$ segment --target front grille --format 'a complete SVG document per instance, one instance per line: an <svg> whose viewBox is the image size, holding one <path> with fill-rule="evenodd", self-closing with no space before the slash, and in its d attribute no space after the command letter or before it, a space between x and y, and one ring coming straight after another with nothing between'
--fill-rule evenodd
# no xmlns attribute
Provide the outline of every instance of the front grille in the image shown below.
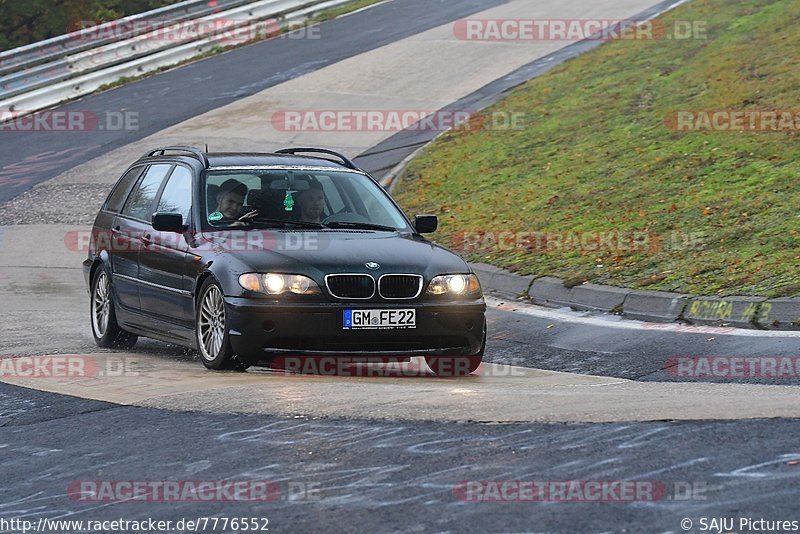
<svg viewBox="0 0 800 534"><path fill-rule="evenodd" d="M392 274L394 275L385 275L380 278L379 283L379 293L382 298L387 299L412 299L418 296L421 291L423 281L422 276L418 275Z"/></svg>
<svg viewBox="0 0 800 534"><path fill-rule="evenodd" d="M325 280L327 288L331 295L337 298L344 299L369 299L375 294L375 281L372 276L364 274L336 274L326 276Z"/></svg>

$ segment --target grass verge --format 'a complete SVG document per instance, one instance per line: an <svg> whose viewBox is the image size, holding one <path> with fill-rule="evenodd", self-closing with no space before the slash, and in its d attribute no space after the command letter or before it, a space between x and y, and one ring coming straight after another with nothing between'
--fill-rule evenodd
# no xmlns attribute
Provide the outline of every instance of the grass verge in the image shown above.
<svg viewBox="0 0 800 534"><path fill-rule="evenodd" d="M676 132L664 119L679 111L722 110L800 110L800 70L796 68L796 53L800 46L800 3L795 0L694 0L660 17L668 29L674 21L701 21L705 26L705 39L611 41L521 86L482 114L487 125L494 113L525 113L522 129L465 128L445 133L414 161L394 192L397 199L410 213L427 212L439 214L441 223L436 239L463 252L471 261L483 261L524 274L553 275L567 279L638 288L685 292L696 294L787 296L800 295L800 179L800 145L797 132ZM497 238L496 231L532 232L535 237ZM641 244L631 248L630 235Z"/></svg>

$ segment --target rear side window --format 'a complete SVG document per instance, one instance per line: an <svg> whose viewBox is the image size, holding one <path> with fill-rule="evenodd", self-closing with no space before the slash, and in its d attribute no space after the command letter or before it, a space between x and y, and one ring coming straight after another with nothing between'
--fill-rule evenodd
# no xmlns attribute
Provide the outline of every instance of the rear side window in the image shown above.
<svg viewBox="0 0 800 534"><path fill-rule="evenodd" d="M119 213L123 206L131 190L144 169L144 166L138 166L130 170L120 179L108 198L104 209L111 212Z"/></svg>
<svg viewBox="0 0 800 534"><path fill-rule="evenodd" d="M159 189L164 178L172 166L171 164L155 164L150 166L129 197L123 209L122 214L139 220L148 221L153 213L154 202Z"/></svg>
<svg viewBox="0 0 800 534"><path fill-rule="evenodd" d="M184 225L188 221L192 203L192 173L188 168L181 166L177 166L171 175L161 195L156 212L169 213L180 213L183 217Z"/></svg>

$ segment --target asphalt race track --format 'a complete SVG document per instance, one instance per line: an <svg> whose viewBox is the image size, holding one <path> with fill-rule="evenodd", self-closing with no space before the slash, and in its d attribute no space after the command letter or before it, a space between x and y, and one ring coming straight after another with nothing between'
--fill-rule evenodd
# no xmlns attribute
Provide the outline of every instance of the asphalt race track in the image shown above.
<svg viewBox="0 0 800 534"><path fill-rule="evenodd" d="M23 413L10 417L3 429L4 477L2 516L79 518L83 519L146 518L174 519L243 514L248 517L268 517L271 531L372 531L611 532L622 531L677 532L682 517L792 517L798 468L789 464L797 455L792 420L759 420L734 422L575 424L521 424L501 425L336 419L183 413L81 400L1 385L4 404ZM185 479L269 479L280 487L280 498L262 504L221 503L81 502L66 496L68 486L75 480L160 480ZM661 500L627 503L517 503L465 502L453 490L460 481L501 479L568 480L659 480L670 490Z"/></svg>
<svg viewBox="0 0 800 534"><path fill-rule="evenodd" d="M210 145L211 150L269 150L287 145L321 145L355 154L380 154L362 159L368 169L383 171L418 145L420 138L403 132L288 132L271 129L269 114L280 109L433 109L491 100L522 77L545 69L535 62L580 52L584 44L565 50L566 43L463 43L453 37L452 22L465 17L629 17L666 6L651 0L590 0L570 2L517 0L392 0L321 25L321 40L277 39L241 48L67 104L59 108L92 112L136 112L137 128L78 132L0 132L0 301L0 357L72 355L101 370L92 376L50 378L0 377L0 532L22 531L2 524L3 519L166 520L243 517L268 519L270 532L668 532L700 531L703 518L736 518L735 532L756 531L739 519L797 521L800 447L796 438L800 408L797 379L686 376L676 371L675 357L795 357L800 349L800 333L652 324L487 298L489 329L486 362L475 375L461 379L435 379L416 362L357 376L326 376L251 369L244 373L206 372L193 351L143 339L131 353L97 350L89 328L88 300L80 265L86 254L69 237L87 228L106 192L132 158L161 143ZM253 503L227 499L170 501L87 499L79 490L82 481L172 481L270 480L275 488L270 500ZM492 496L485 481L637 481L659 491L634 499L608 497L598 502L477 501L476 495ZM408 147L386 158L387 148Z"/></svg>
<svg viewBox="0 0 800 534"><path fill-rule="evenodd" d="M62 106L59 110L75 110L103 114L107 112L124 112L136 107L139 112L138 130L94 130L80 133L80 142L61 132L36 132L34 138L15 132L0 132L0 142L4 148L0 157L0 201L7 201L32 186L102 154L195 116L340 61L463 17L496 4L502 4L503 0L462 0L442 3L438 9L429 9L426 0L411 0L331 21L325 25L324 41L307 39L275 39L211 58L100 94L80 99ZM186 98L185 92L166 90L173 87L191 88L192 99ZM20 162L36 162L36 166L21 166Z"/></svg>

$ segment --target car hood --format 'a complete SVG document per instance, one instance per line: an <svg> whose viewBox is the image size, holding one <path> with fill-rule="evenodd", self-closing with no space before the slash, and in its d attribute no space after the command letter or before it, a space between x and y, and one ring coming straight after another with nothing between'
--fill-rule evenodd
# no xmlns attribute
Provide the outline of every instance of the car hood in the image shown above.
<svg viewBox="0 0 800 534"><path fill-rule="evenodd" d="M418 236L385 232L353 231L316 231L312 232L284 231L269 231L256 234L245 232L249 237L238 236L238 242L245 243L244 238L251 244L237 247L227 246L237 239L229 237L227 243L222 243L226 257L226 261L235 272L276 272L306 274L318 280L331 273L370 273L376 276L388 273L422 274L427 279L440 274L469 272L469 268L462 258L450 251ZM366 268L368 262L378 263L381 267L373 270Z"/></svg>

